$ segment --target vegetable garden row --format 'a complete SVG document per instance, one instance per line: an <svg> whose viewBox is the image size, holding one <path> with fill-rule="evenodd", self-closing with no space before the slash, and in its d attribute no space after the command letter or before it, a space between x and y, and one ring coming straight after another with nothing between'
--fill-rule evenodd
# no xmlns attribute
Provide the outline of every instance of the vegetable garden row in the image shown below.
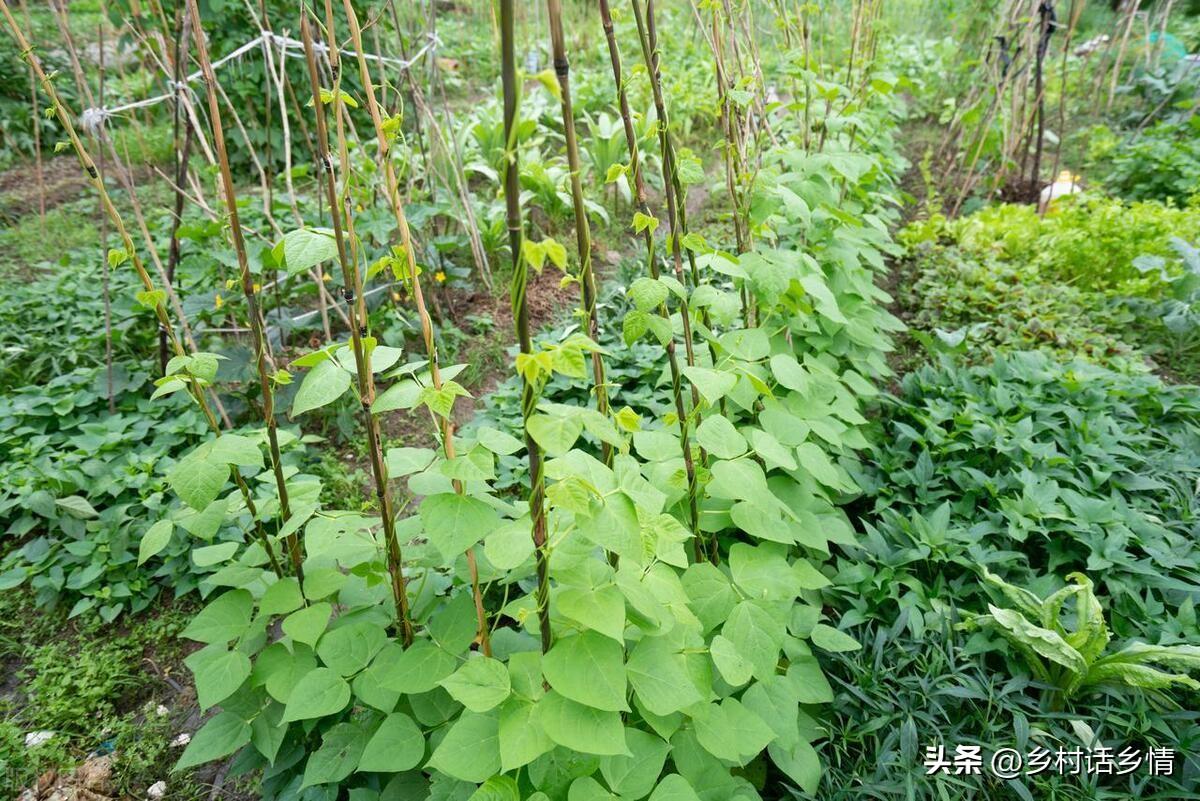
<svg viewBox="0 0 1200 801"><path fill-rule="evenodd" d="M119 6L100 21L100 100L104 91L105 25L130 32L181 74L197 69L192 100L173 102L174 157L161 211L107 131L84 128L68 97L88 93L73 43L76 89L44 62L29 15L0 0L0 10L55 132L82 168L103 244L83 240L1 302L0 441L1 604L23 621L0 639L0 653L21 678L0 704L0 772L32 801L101 758L112 775L86 791L142 799L153 777L169 798L539 801L831 798L1188 798L1197 795L1197 489L1200 485L1200 400L1194 380L1200 200L1170 183L1136 181L1140 138L1196 128L1185 104L1126 98L1106 123L1137 132L1095 157L1114 169L1103 185L1039 209L998 199L1040 178L1049 107L1086 115L1088 63L1069 37L1135 20L1196 37L1196 18L1155 8L1084 18L1064 9L1057 50L984 87L973 62L905 17L985 44L997 24L1034 37L1046 18L1016 2L994 4L1003 24L954 3L847 3L550 1L536 9L502 0L481 9L386 3L237 11L295 44L262 46L268 114L230 102L216 8L193 0L145 14ZM1157 769L996 773L929 769L929 753L964 746L1050 753L1171 749ZM1102 78L1130 86L1163 63L1148 37L1144 55L1110 52ZM93 651L114 661L60 676L46 648L90 666ZM178 693L157 713L162 688L131 676L151 665ZM942 174L929 140L957 136ZM62 625L78 643L52 646L36 639ZM395 59L378 57L385 33L401 44ZM1187 73L1170 94L1197 102Z"/></svg>

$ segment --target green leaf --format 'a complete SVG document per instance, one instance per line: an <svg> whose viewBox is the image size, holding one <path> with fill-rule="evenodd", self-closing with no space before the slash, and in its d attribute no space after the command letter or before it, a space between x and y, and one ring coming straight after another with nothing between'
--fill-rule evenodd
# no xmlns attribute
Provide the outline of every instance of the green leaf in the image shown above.
<svg viewBox="0 0 1200 801"><path fill-rule="evenodd" d="M263 454L257 442L249 437L233 434L222 434L213 441L210 453L210 458L216 461L240 466L262 468L264 464Z"/></svg>
<svg viewBox="0 0 1200 801"><path fill-rule="evenodd" d="M73 495L67 497L56 499L55 504L66 511L74 517L82 519L95 518L99 514L85 497L77 495Z"/></svg>
<svg viewBox="0 0 1200 801"><path fill-rule="evenodd" d="M386 717L367 743L358 766L358 770L389 773L405 771L416 767L425 755L425 739L421 731L409 717L402 713L392 713Z"/></svg>
<svg viewBox="0 0 1200 801"><path fill-rule="evenodd" d="M194 735L173 769L174 772L229 756L250 741L251 727L247 722L235 714L226 711L218 714L205 723Z"/></svg>
<svg viewBox="0 0 1200 801"><path fill-rule="evenodd" d="M228 651L223 644L212 644L190 655L185 662L194 675L198 702L201 709L205 710L223 701L235 692L251 674L251 664L249 658L239 651Z"/></svg>
<svg viewBox="0 0 1200 801"><path fill-rule="evenodd" d="M441 680L440 685L449 692L452 697L473 712L487 712L507 699L511 691L509 672L503 662L487 657L469 658L453 675Z"/></svg>
<svg viewBox="0 0 1200 801"><path fill-rule="evenodd" d="M157 289L151 290L142 290L135 293L135 299L141 307L151 310L153 310L166 301L166 294L164 290Z"/></svg>
<svg viewBox="0 0 1200 801"><path fill-rule="evenodd" d="M543 672L551 687L566 698L588 706L607 711L629 711L626 701L626 679L622 645L597 632L586 631L575 635L559 639L543 658Z"/></svg>
<svg viewBox="0 0 1200 801"><path fill-rule="evenodd" d="M616 586L609 585L594 589L567 587L559 590L553 604L555 610L565 617L615 640L623 645L626 620L624 596Z"/></svg>
<svg viewBox="0 0 1200 801"><path fill-rule="evenodd" d="M609 788L620 794L621 798L635 801L649 795L654 788L671 747L659 737L636 729L626 728L625 733L627 749L630 755L605 756L600 761L600 770Z"/></svg>
<svg viewBox="0 0 1200 801"><path fill-rule="evenodd" d="M553 416L545 414L534 414L527 422L527 432L549 455L560 455L569 451L582 432L584 422L577 416Z"/></svg>
<svg viewBox="0 0 1200 801"><path fill-rule="evenodd" d="M807 656L792 659L787 671L787 677L800 703L809 704L830 703L833 699L833 692L815 657Z"/></svg>
<svg viewBox="0 0 1200 801"><path fill-rule="evenodd" d="M372 622L363 621L335 628L322 635L317 646L317 654L325 665L345 677L351 676L366 667L387 642L387 635L381 626Z"/></svg>
<svg viewBox="0 0 1200 801"><path fill-rule="evenodd" d="M714 405L734 388L737 382L737 378L734 374L697 366L687 366L682 369L686 377L709 404Z"/></svg>
<svg viewBox="0 0 1200 801"><path fill-rule="evenodd" d="M677 712L703 700L689 674L686 659L665 637L644 637L634 648L630 656L627 667L629 681L642 705L654 715L665 716Z"/></svg>
<svg viewBox="0 0 1200 801"><path fill-rule="evenodd" d="M293 401L291 415L295 416L329 404L337 400L349 389L351 382L351 375L330 358L319 363L306 374Z"/></svg>
<svg viewBox="0 0 1200 801"><path fill-rule="evenodd" d="M264 685L268 694L282 704L286 704L299 680L318 667L316 658L311 648L303 644L293 643L289 646L281 641L270 646L259 654L254 667L252 678L256 684Z"/></svg>
<svg viewBox="0 0 1200 801"><path fill-rule="evenodd" d="M1066 668L1077 676L1087 674L1088 667L1083 657L1073 648L1055 631L1034 625L1018 612L1012 610L999 608L989 604L992 619L1002 634L1016 644L1031 649L1040 656Z"/></svg>
<svg viewBox="0 0 1200 801"><path fill-rule="evenodd" d="M520 789L515 779L509 776L498 775L490 778L484 782L466 801L521 801Z"/></svg>
<svg viewBox="0 0 1200 801"><path fill-rule="evenodd" d="M525 443L510 434L487 426L483 426L476 430L475 434L479 444L496 454L507 455L514 453L524 447Z"/></svg>
<svg viewBox="0 0 1200 801"><path fill-rule="evenodd" d="M416 694L428 692L436 687L440 681L453 673L457 666L455 657L427 640L418 640L398 655L392 663L390 668L380 676L382 685L389 689L408 694Z"/></svg>
<svg viewBox="0 0 1200 801"><path fill-rule="evenodd" d="M555 744L545 733L537 716L537 708L533 703L515 698L511 698L500 707L499 716L499 737L502 767L505 772L512 771L529 763L553 749Z"/></svg>
<svg viewBox="0 0 1200 801"><path fill-rule="evenodd" d="M696 429L696 440L699 445L713 455L723 459L733 459L747 452L747 440L741 435L730 421L721 415L711 415L706 417Z"/></svg>
<svg viewBox="0 0 1200 801"><path fill-rule="evenodd" d="M282 241L282 253L289 276L294 275L323 262L337 258L338 254L336 239L331 233L322 229L302 228L286 233Z"/></svg>
<svg viewBox="0 0 1200 801"><path fill-rule="evenodd" d="M584 776L575 779L571 784L567 796L567 801L619 801L618 797L607 791L593 776Z"/></svg>
<svg viewBox="0 0 1200 801"><path fill-rule="evenodd" d="M167 481L178 496L191 507L199 511L203 510L213 502L224 486L230 475L229 464L209 458L209 447L202 446L174 464L167 473Z"/></svg>
<svg viewBox="0 0 1200 801"><path fill-rule="evenodd" d="M324 717L342 711L351 700L351 689L349 684L333 670L326 668L316 668L300 679L295 686L286 705L283 718L284 722Z"/></svg>
<svg viewBox="0 0 1200 801"><path fill-rule="evenodd" d="M800 738L792 748L787 749L773 742L767 749L773 763L807 793L816 794L820 782L821 768L819 756L807 741Z"/></svg>
<svg viewBox="0 0 1200 801"><path fill-rule="evenodd" d="M669 290L665 284L653 278L642 277L635 280L628 289L628 294L637 309L644 312L656 311L669 295Z"/></svg>
<svg viewBox="0 0 1200 801"><path fill-rule="evenodd" d="M775 734L759 717L748 710L738 700L728 697L719 704L710 704L698 710L694 718L697 739L702 747L714 756L743 766L764 749L774 738Z"/></svg>
<svg viewBox="0 0 1200 801"><path fill-rule="evenodd" d="M761 679L774 675L785 634L785 626L765 609L752 601L742 601L733 610L722 628L722 633L734 646L741 657L751 663L755 676Z"/></svg>
<svg viewBox="0 0 1200 801"><path fill-rule="evenodd" d="M241 545L236 542L224 542L213 545L197 548L191 552L192 561L198 567L207 567L227 561L237 552Z"/></svg>
<svg viewBox="0 0 1200 801"><path fill-rule="evenodd" d="M455 493L441 493L428 496L422 501L419 512L425 536L447 562L452 561L499 527L500 519L496 511L486 503L476 498Z"/></svg>
<svg viewBox="0 0 1200 801"><path fill-rule="evenodd" d="M791 601L799 594L800 588L795 575L779 546L765 544L754 546L743 543L737 543L731 546L729 556L730 571L734 581L748 598L773 601Z"/></svg>
<svg viewBox="0 0 1200 801"><path fill-rule="evenodd" d="M209 644L224 643L242 636L249 628L253 611L253 597L248 590L237 589L225 593L212 601L196 616L180 635L185 638Z"/></svg>
<svg viewBox="0 0 1200 801"><path fill-rule="evenodd" d="M323 602L314 604L291 614L282 622L282 629L285 634L298 642L311 646L315 646L327 627L332 611L331 604Z"/></svg>
<svg viewBox="0 0 1200 801"><path fill-rule="evenodd" d="M670 774L661 781L650 796L649 801L700 801L699 797L688 782L681 776L677 774Z"/></svg>
<svg viewBox="0 0 1200 801"><path fill-rule="evenodd" d="M659 224L659 219L641 212L634 212L632 227L636 234L648 229L652 233L656 230Z"/></svg>
<svg viewBox="0 0 1200 801"><path fill-rule="evenodd" d="M724 680L733 687L739 687L747 683L753 675L753 665L739 654L735 645L722 635L716 635L713 639L710 646L710 654L714 663Z"/></svg>
<svg viewBox="0 0 1200 801"><path fill-rule="evenodd" d="M833 652L845 652L859 650L862 646L855 638L833 627L823 624L817 624L810 635L813 644L826 651Z"/></svg>
<svg viewBox="0 0 1200 801"><path fill-rule="evenodd" d="M359 723L343 722L332 727L323 735L321 747L309 756L300 789L320 784L340 782L350 776L358 765L367 742L366 735Z"/></svg>
<svg viewBox="0 0 1200 801"><path fill-rule="evenodd" d="M545 89L557 100L562 100L562 91L555 73L553 69L548 68L538 73L534 76Z"/></svg>
<svg viewBox="0 0 1200 801"><path fill-rule="evenodd" d="M481 714L468 711L464 712L448 731L426 765L459 780L476 783L482 783L501 770L498 719L496 713Z"/></svg>
<svg viewBox="0 0 1200 801"><path fill-rule="evenodd" d="M163 519L155 523L145 532L139 545L138 558L138 566L144 564L148 559L156 555L163 550L169 542L174 530L174 526L170 519Z"/></svg>
<svg viewBox="0 0 1200 801"><path fill-rule="evenodd" d="M429 386L421 390L419 398L433 413L442 418L450 417L457 397L470 397L470 393L457 382L450 380L445 380L440 389Z"/></svg>
<svg viewBox="0 0 1200 801"><path fill-rule="evenodd" d="M259 604L260 614L267 616L282 614L286 614L300 608L304 603L298 580L294 577L288 576L277 581L267 588Z"/></svg>
<svg viewBox="0 0 1200 801"><path fill-rule="evenodd" d="M805 370L797 361L795 357L789 354L776 354L770 358L771 369L779 384L790 390L805 393L810 386L811 378Z"/></svg>
<svg viewBox="0 0 1200 801"><path fill-rule="evenodd" d="M801 467L820 483L835 489L842 489L842 482L836 467L830 460L828 456L819 446L812 442L805 442L797 446L796 453Z"/></svg>
<svg viewBox="0 0 1200 801"><path fill-rule="evenodd" d="M614 755L627 753L620 713L613 711L604 711L577 703L551 690L537 704L537 717L549 738L556 743L565 747L585 754Z"/></svg>
<svg viewBox="0 0 1200 801"><path fill-rule="evenodd" d="M727 577L712 563L706 561L689 566L685 571L681 580L690 602L690 607L702 624L706 632L725 621L737 602L737 597Z"/></svg>

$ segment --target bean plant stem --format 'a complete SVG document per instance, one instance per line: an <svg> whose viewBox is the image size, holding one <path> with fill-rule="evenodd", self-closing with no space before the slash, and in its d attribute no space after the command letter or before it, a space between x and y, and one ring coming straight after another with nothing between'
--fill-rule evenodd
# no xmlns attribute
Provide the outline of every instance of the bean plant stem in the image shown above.
<svg viewBox="0 0 1200 801"><path fill-rule="evenodd" d="M517 128L519 87L514 50L514 15L513 0L500 0L500 41L502 58L503 120L506 145L504 184L507 224L513 269L511 299L520 352L527 356L532 353L527 296L527 265L522 257L523 227L520 197ZM541 449L529 432L528 422L537 404L537 389L527 376L523 376L522 411L530 471L530 508L537 577L536 601L542 652L548 652L551 646L547 536L544 478Z"/></svg>
<svg viewBox="0 0 1200 801"><path fill-rule="evenodd" d="M599 9L609 52L618 103L630 156L629 171L632 180L635 204L638 211L648 217L652 216L649 208L639 149L622 68L622 63L608 0L599 0ZM672 390L680 434L681 450L684 462L688 488L689 527L695 542L700 542L697 477L689 437L689 419L683 394L681 374L673 336L666 348L672 383ZM658 258L652 226L646 226L642 232L646 253L647 268L652 278L659 278ZM665 300L660 306L659 313L663 319L670 321L670 312ZM687 301L680 302L681 316L686 319L689 315Z"/></svg>
<svg viewBox="0 0 1200 801"><path fill-rule="evenodd" d="M304 46L316 118L317 154L323 179L343 277L343 291L350 319L351 344L356 366L358 392L368 439L369 455L381 517L398 626L405 646L412 645L413 627L409 612L402 553L395 529L395 519L377 418L370 412L374 393L369 360L363 340L366 335L365 302L359 289L360 278L357 266L349 251L342 215L342 200L339 196L330 151L325 112L308 14L304 12L301 18L301 36ZM338 64L332 32L328 32L331 64ZM333 104L336 113L340 115L339 90L335 83Z"/></svg>
<svg viewBox="0 0 1200 801"><path fill-rule="evenodd" d="M388 201L393 211L407 264L408 278L419 319L434 389L441 391L443 382L441 376L433 324L424 300L414 253L415 248L401 198L393 161L390 156L390 140L385 130L382 112L376 98L365 56L359 23L350 0L344 1L352 42L356 50L358 67L379 147L378 159L382 164ZM488 624L479 583L476 557L473 546L467 549L466 554L477 618L477 634L482 652L487 656L491 655ZM454 424L451 415L439 416L443 451L446 459L455 459ZM464 484L456 479L453 483L456 492L461 495L465 492Z"/></svg>
<svg viewBox="0 0 1200 801"><path fill-rule="evenodd" d="M195 46L206 87L210 121L232 240L238 260L242 289L247 305L247 315L252 338L271 463L279 500L281 525L292 517L278 439L273 381L274 365L268 353L262 312L256 291L254 278L249 265L225 139L220 107L216 90L217 79L212 67L202 26L197 0L187 0ZM302 561L298 533L292 532L285 541L296 577L302 577Z"/></svg>
<svg viewBox="0 0 1200 801"><path fill-rule="evenodd" d="M598 342L598 322L596 318L596 287L592 261L591 233L582 188L582 173L571 92L569 60L567 56L560 0L547 0L547 5L553 62L558 84L575 222L578 257L580 262L581 306L583 328L594 341ZM594 384L598 411L607 417L609 413L608 391L602 355L597 349L591 352ZM605 441L602 445L603 462L611 466L613 459L613 447Z"/></svg>
<svg viewBox="0 0 1200 801"><path fill-rule="evenodd" d="M683 268L682 255L686 249L690 267L690 282L693 289L699 285L699 272L692 250L683 247L683 240L687 232L682 186L678 175L676 154L669 130L669 121L662 85L655 16L654 0L648 0L643 13L641 0L632 1L644 62L649 76L658 124L659 140L663 166L664 187L669 227L669 240L668 251L672 255L676 279L683 285L689 282ZM690 314L687 303L680 305L687 364L692 367L696 365L691 326ZM697 562L706 557L716 563L718 545L715 537L695 539L694 545ZM694 383L691 388L694 424L700 425L700 397ZM701 315L705 328L711 330L711 324L707 312L702 310ZM710 343L709 348L713 363L717 361L714 347ZM699 459L703 465L708 459L702 448ZM721 410L725 413L725 403L721 399Z"/></svg>

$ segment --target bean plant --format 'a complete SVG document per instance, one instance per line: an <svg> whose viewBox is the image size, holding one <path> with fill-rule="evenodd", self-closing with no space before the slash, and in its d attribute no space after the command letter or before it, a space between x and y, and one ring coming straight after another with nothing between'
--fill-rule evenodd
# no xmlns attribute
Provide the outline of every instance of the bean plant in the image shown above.
<svg viewBox="0 0 1200 801"><path fill-rule="evenodd" d="M860 490L850 471L864 446L862 405L886 374L891 332L900 328L873 281L892 245L886 231L895 214L893 111L882 80L878 103L860 108L856 134L811 139L794 114L778 116L773 139L752 155L760 170L737 179L738 253L688 223L688 189L706 180L701 160L679 142L662 82L655 3L633 3L638 68L656 108L657 138L644 137L627 108L618 41L607 37L629 160L615 171L628 177L636 201L625 223L645 249L644 271L623 289L633 307L623 320L602 319L590 265L587 215L598 210L584 195L558 3L549 3L556 75L547 87L560 101L572 175L559 190L579 238L575 257L524 219L522 140L538 133L520 113L525 81L513 53L513 3L499 6L504 135L492 138L491 156L505 199L513 315L520 347L512 371L521 388L519 426L455 430L454 405L468 391L454 380L464 366L440 364L434 327L423 300L417 231L410 231L389 150L400 122L379 106L362 55L341 58L336 16L299 20L311 85L310 112L329 225L297 228L282 235L271 255L291 275L329 264L349 327L334 341L281 365L264 338L216 101L207 98L225 209L251 324L261 424L236 433L219 429L208 399L219 359L180 343L155 396L190 397L217 431L182 457L166 477L172 492L200 520L240 515L254 539L230 550L207 584L213 592L182 635L200 646L188 658L201 710L212 713L184 750L177 769L233 756L236 772L261 770L263 798L440 798L758 799L766 776L813 793L822 771L810 720L833 696L815 654L859 648L824 610L830 546L854 539L841 504ZM296 383L289 413L295 420L349 396L360 413L377 503L368 512L324 508L318 486L282 457L289 438L270 412L276 391ZM580 285L582 327L556 339L532 339L526 296L530 273L549 269ZM387 344L363 305L363 274L390 271L415 306L423 352ZM650 354L671 385L671 404L635 412L605 370L617 328L624 347ZM388 254L367 266L358 215L377 237L382 224L352 202L373 190L393 212ZM413 409L430 419L433 449L385 441L384 415ZM170 329L168 301L128 244L113 266L132 265L145 286L138 298ZM526 461L528 484L501 488L496 463L508 456ZM198 59L209 69L197 3L187 3ZM661 168L663 208L655 208L644 185L650 168ZM375 131L373 151L352 150L350 128ZM364 53L354 8L343 8L354 53ZM546 392L554 381L585 388L573 401ZM340 76L358 66L361 96L343 89ZM142 539L147 559L160 553L161 529ZM738 93L763 92L761 84L741 81ZM81 160L91 163L84 142L71 138ZM415 501L399 506L399 481ZM596 24L613 27L605 3ZM656 147L655 159L639 158L639 147Z"/></svg>

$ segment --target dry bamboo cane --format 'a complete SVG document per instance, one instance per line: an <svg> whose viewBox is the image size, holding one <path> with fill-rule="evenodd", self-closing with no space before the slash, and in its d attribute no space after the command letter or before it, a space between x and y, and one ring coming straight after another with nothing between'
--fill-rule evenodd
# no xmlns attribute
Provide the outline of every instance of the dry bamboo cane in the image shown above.
<svg viewBox="0 0 1200 801"><path fill-rule="evenodd" d="M46 199L43 160L41 149L41 114L39 106L37 90L37 79L31 67L29 73L29 83L31 102L36 184L38 188L39 208L39 219L42 233L45 234L46 210ZM25 0L20 0L20 5L24 16L26 27L32 27L27 4Z"/></svg>
<svg viewBox="0 0 1200 801"><path fill-rule="evenodd" d="M308 14L304 12L301 17L301 33L307 62L316 119L317 155L321 165L332 225L343 275L343 293L350 319L351 344L356 366L358 392L368 437L368 443L376 494L380 507L388 565L398 625L404 645L409 646L413 640L413 627L409 613L406 584L403 574L403 556L395 529L395 519L377 418L370 412L374 389L369 360L363 341L366 334L365 305L360 288L359 271L349 251L342 219L341 206L330 150L324 106ZM331 36L330 56L332 65L338 63ZM339 90L334 88L335 113L340 113L337 95Z"/></svg>
<svg viewBox="0 0 1200 801"><path fill-rule="evenodd" d="M616 37L608 0L599 0L599 9L610 56L619 109L630 154L630 171L633 183L635 204L638 212L651 217L644 178L641 167L639 150L622 69L621 56ZM672 391L680 433L681 453L684 461L688 490L689 527L695 543L700 541L698 509L698 484L689 435L689 420L682 388L682 379L673 335L666 348L672 383ZM642 231L646 252L647 269L653 279L659 278L658 259L654 234L649 225ZM670 312L665 300L659 308L659 314L664 320L670 321ZM689 314L686 301L681 301L681 315L686 318Z"/></svg>
<svg viewBox="0 0 1200 801"><path fill-rule="evenodd" d="M511 298L514 319L521 353L528 356L532 351L526 290L528 266L522 256L522 245L524 237L520 193L517 134L516 130L519 90L514 49L514 17L513 0L500 0L500 42L502 57L503 114L506 149L504 192L506 204L506 220L510 244L513 271ZM549 604L549 587L544 475L541 448L529 433L528 424L537 403L537 390L527 376L523 376L522 411L530 471L530 508L537 577L536 601L542 652L548 652L551 646L551 634Z"/></svg>
<svg viewBox="0 0 1200 801"><path fill-rule="evenodd" d="M107 219L102 215L100 232L101 250L100 256L102 271L102 290L104 314L106 386L108 408L110 415L116 412L114 392L113 367L113 343L110 286L110 266L107 259L108 247ZM105 94L104 19L97 27L99 47L99 65L98 95L103 106ZM103 152L98 165L100 183L105 181Z"/></svg>
<svg viewBox="0 0 1200 801"><path fill-rule="evenodd" d="M563 30L561 0L547 0L547 5L553 61L559 89L575 222L577 250L580 263L581 307L583 328L595 343L599 341L598 324L596 313L596 286L592 262L592 247L590 227L583 195L581 168L570 83L570 68ZM606 417L609 413L608 389L602 355L598 350L592 350L591 357L595 392L598 411ZM603 464L611 466L614 454L611 443L602 442Z"/></svg>
<svg viewBox="0 0 1200 801"><path fill-rule="evenodd" d="M93 186L97 190L103 208L114 225L130 263L134 268L146 291L153 292L157 287L143 263L120 214L113 203L104 184L99 179L99 173L93 160L77 133L69 111L62 101L29 43L11 13L7 0L0 0L0 10L21 53L34 71L77 155ZM254 523L256 533L276 574L282 578L283 572L269 539L258 518L257 509L248 486L238 470L233 467L232 474ZM209 405L203 390L196 382L188 381L188 388L212 430L219 435L221 426ZM159 324L168 330L171 347L177 356L187 355L171 324L165 301L160 299L154 308Z"/></svg>
<svg viewBox="0 0 1200 801"><path fill-rule="evenodd" d="M357 61L369 111L378 141L379 159L382 164L388 200L395 217L407 263L410 286L420 323L430 369L431 380L436 390L442 390L442 381L432 321L424 301L415 258L415 249L399 190L398 181L390 154L390 141L386 132L365 57L358 19L349 0L344 0L352 42L357 53ZM482 652L487 656L491 655L487 618L480 589L476 556L473 546L465 551L477 618L477 634ZM454 426L452 417L448 414L440 419L441 436L444 454L447 459L455 459ZM463 495L465 489L462 481L454 480L453 485L456 492Z"/></svg>
<svg viewBox="0 0 1200 801"><path fill-rule="evenodd" d="M233 245L238 259L242 289L246 302L263 407L263 415L271 461L280 507L281 523L285 524L292 517L278 440L273 381L274 365L268 353L263 318L249 264L237 206L237 199L230 167L216 89L216 76L212 68L201 23L197 0L187 0L195 46L205 83L213 141L216 152ZM298 532L293 532L285 538L294 574L302 579L302 562Z"/></svg>

